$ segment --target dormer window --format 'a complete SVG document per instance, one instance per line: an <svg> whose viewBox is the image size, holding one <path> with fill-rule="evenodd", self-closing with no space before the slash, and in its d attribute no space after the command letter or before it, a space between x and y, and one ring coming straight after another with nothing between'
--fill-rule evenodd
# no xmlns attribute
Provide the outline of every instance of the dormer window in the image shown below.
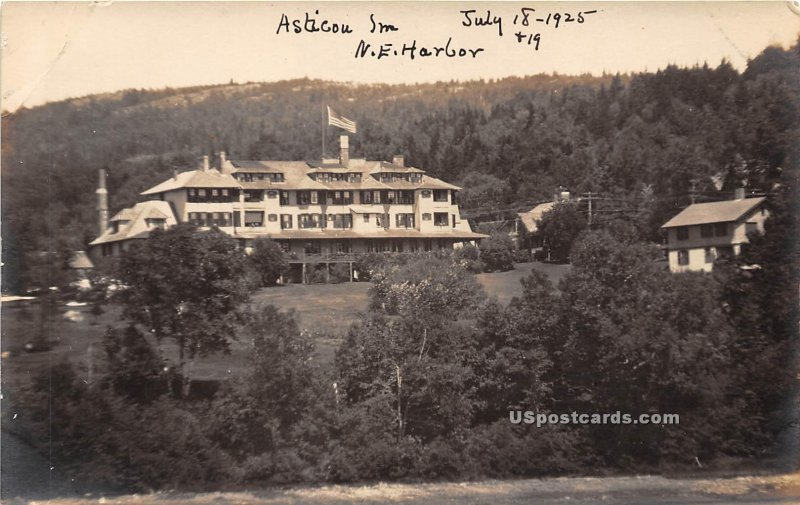
<svg viewBox="0 0 800 505"><path fill-rule="evenodd" d="M147 228L154 228L165 229L166 225L166 220L162 218L146 218L145 221Z"/></svg>
<svg viewBox="0 0 800 505"><path fill-rule="evenodd" d="M112 229L114 234L119 233L121 227L127 225L129 222L129 220L117 220L112 222Z"/></svg>

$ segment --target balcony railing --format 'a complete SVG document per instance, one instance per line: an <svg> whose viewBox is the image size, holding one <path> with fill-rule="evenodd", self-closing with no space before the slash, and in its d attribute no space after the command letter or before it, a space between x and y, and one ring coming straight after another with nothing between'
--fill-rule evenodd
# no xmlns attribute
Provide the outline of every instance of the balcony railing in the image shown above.
<svg viewBox="0 0 800 505"><path fill-rule="evenodd" d="M346 253L330 253L326 252L320 253L291 252L287 254L290 263L326 263L349 262L355 262L362 253L356 253L352 252Z"/></svg>

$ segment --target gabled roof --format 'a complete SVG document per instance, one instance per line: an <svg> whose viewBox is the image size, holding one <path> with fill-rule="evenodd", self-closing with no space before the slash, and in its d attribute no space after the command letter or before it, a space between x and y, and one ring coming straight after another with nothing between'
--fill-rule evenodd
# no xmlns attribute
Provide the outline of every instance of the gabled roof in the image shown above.
<svg viewBox="0 0 800 505"><path fill-rule="evenodd" d="M177 177L173 177L139 194L150 195L185 188L240 188L239 182L228 174L223 174L215 169L210 169L206 171L202 170L195 170L179 173Z"/></svg>
<svg viewBox="0 0 800 505"><path fill-rule="evenodd" d="M425 171L415 167L407 166L403 165L399 165L389 162L382 161L377 163L377 166L372 169L371 173L425 173Z"/></svg>
<svg viewBox="0 0 800 505"><path fill-rule="evenodd" d="M131 216L127 223L119 225L118 231L115 234L113 227L107 228L104 233L89 244L96 245L123 240L145 238L149 235L152 229L148 227L146 219L157 219L161 218L166 219L165 225L169 227L178 223L168 202L152 200L138 203L132 208L123 209L118 215L124 213Z"/></svg>
<svg viewBox="0 0 800 505"><path fill-rule="evenodd" d="M110 220L110 222L121 221L129 221L133 219L134 215L131 208L124 208L114 216Z"/></svg>
<svg viewBox="0 0 800 505"><path fill-rule="evenodd" d="M80 250L82 251L75 251L68 263L69 268L76 269L91 269L95 267L86 253L87 252Z"/></svg>
<svg viewBox="0 0 800 505"><path fill-rule="evenodd" d="M523 225L528 232L532 233L536 232L538 227L536 221L540 219L544 213L550 210L555 206L555 202L547 202L535 206L529 212L517 213Z"/></svg>
<svg viewBox="0 0 800 505"><path fill-rule="evenodd" d="M689 206L675 216L662 226L662 228L670 228L674 227L716 223L725 222L734 222L739 220L765 201L764 197L751 198L694 204Z"/></svg>
<svg viewBox="0 0 800 505"><path fill-rule="evenodd" d="M282 173L287 169L295 169L300 168L307 169L311 166L307 162L297 161L287 161L259 160L228 160L233 166L233 173L245 172L248 173Z"/></svg>

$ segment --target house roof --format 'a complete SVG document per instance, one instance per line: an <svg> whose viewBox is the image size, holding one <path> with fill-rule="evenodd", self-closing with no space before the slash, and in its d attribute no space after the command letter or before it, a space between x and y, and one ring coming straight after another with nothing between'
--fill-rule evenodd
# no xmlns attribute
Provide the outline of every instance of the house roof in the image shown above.
<svg viewBox="0 0 800 505"><path fill-rule="evenodd" d="M114 216L110 220L110 222L119 221L129 221L135 217L133 213L131 208L124 208Z"/></svg>
<svg viewBox="0 0 800 505"><path fill-rule="evenodd" d="M177 224L177 221L168 202L151 200L138 203L132 208L124 209L120 214L124 213L131 216L127 223L119 225L118 231L114 234L114 227L107 228L100 236L90 243L91 246L112 242L131 239L142 239L149 236L151 229L147 224L146 219L157 219L161 218L166 219L165 225L168 227Z"/></svg>
<svg viewBox="0 0 800 505"><path fill-rule="evenodd" d="M139 194L143 195L150 195L185 188L239 188L241 184L229 174L223 174L214 168L207 170L194 170L180 173L173 177Z"/></svg>
<svg viewBox="0 0 800 505"><path fill-rule="evenodd" d="M548 202L539 204L534 207L528 212L518 213L518 215L527 232L533 233L537 231L537 225L536 221L540 219L544 213L550 210L555 206L555 202Z"/></svg>
<svg viewBox="0 0 800 505"><path fill-rule="evenodd" d="M80 250L82 251L75 251L68 263L69 268L76 269L91 269L95 267L86 253L87 252Z"/></svg>
<svg viewBox="0 0 800 505"><path fill-rule="evenodd" d="M751 198L694 204L689 206L664 224L661 228L668 228L693 225L717 223L722 222L734 222L739 220L765 201L764 197Z"/></svg>

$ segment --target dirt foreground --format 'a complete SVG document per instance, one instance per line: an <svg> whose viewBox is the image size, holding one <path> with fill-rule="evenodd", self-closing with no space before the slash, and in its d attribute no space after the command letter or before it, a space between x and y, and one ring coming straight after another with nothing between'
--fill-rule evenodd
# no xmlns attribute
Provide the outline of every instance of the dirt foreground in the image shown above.
<svg viewBox="0 0 800 505"><path fill-rule="evenodd" d="M357 486L329 486L238 492L196 493L164 493L129 495L111 497L89 496L38 501L4 500L8 503L22 503L60 505L88 505L103 504L138 505L152 503L175 505L252 505L315 504L325 505L340 504L500 504L631 504L649 503L664 504L699 504L718 503L747 504L800 503L800 473L786 475L725 478L676 479L654 476L599 478L563 478L457 483L407 484L380 484Z"/></svg>

